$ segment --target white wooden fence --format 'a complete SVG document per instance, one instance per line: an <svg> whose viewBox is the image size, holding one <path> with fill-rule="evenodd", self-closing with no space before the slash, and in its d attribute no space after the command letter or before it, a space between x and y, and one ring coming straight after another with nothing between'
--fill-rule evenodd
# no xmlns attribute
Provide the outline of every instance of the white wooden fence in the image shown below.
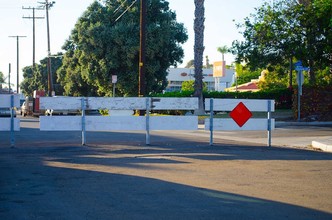
<svg viewBox="0 0 332 220"><path fill-rule="evenodd" d="M198 108L198 98L145 98L141 97L127 98L95 97L40 97L40 109L67 110L82 110L82 116L40 116L40 130L45 131L82 131L82 145L86 144L85 132L88 131L137 130L146 130L146 144L150 145L150 130L198 130L198 120L197 116L156 116L150 117L149 110L194 110ZM111 116L93 116L85 115L85 110L95 110L97 109L120 110L146 110L146 116Z"/></svg>
<svg viewBox="0 0 332 220"><path fill-rule="evenodd" d="M205 99L205 110L210 112L210 118L205 120L205 130L210 130L210 145L213 145L213 131L216 130L243 130L268 130L268 138L267 145L271 147L271 132L275 127L275 121L271 118L271 114L275 109L275 100L266 100L244 99ZM264 118L252 118L248 116L250 118L243 124L239 124L232 118L213 118L214 111L224 111L229 112L233 111L237 107L239 107L239 103L244 109L239 110L233 114L238 114L239 117L241 117L249 112L266 112L268 117Z"/></svg>
<svg viewBox="0 0 332 220"><path fill-rule="evenodd" d="M19 119L14 117L15 109L13 108L18 107L16 108L20 107L20 102L19 95L7 94L0 94L0 108L4 109L5 110L9 110L11 115L10 117L0 117L0 131L10 131L10 141L11 147L15 147L15 140L14 131L19 131L20 129L20 121Z"/></svg>

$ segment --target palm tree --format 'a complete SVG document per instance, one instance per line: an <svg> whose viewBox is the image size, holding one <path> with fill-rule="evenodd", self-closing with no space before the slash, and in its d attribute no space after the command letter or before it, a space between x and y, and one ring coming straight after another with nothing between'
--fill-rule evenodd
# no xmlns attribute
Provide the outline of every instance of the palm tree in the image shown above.
<svg viewBox="0 0 332 220"><path fill-rule="evenodd" d="M194 65L194 60L190 60L190 62L189 60L185 67L186 68L192 68Z"/></svg>
<svg viewBox="0 0 332 220"><path fill-rule="evenodd" d="M218 49L216 50L222 54L222 61L224 61L224 54L228 53L229 51L228 47L224 45L224 46L216 48Z"/></svg>
<svg viewBox="0 0 332 220"><path fill-rule="evenodd" d="M204 19L205 21L204 15L205 11L204 4L204 0L194 0L195 8L194 31L195 35L194 52L194 64L195 72L194 76L195 80L194 87L194 96L199 98L199 108L195 113L196 115L203 114L204 114L203 93L203 70L202 72L203 62L204 42Z"/></svg>

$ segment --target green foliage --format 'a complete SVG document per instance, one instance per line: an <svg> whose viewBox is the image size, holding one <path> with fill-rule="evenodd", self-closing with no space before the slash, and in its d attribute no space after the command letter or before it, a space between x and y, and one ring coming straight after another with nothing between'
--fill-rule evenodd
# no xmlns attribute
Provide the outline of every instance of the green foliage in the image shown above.
<svg viewBox="0 0 332 220"><path fill-rule="evenodd" d="M248 92L221 92L215 91L207 92L209 91L204 92L204 98L229 98L250 99L271 99L275 100L277 110L278 109L291 109L292 107L292 99L293 91L289 89L285 88L281 88L283 89L276 89L268 91ZM162 94L151 94L152 97L192 97L192 92L188 91L180 91L182 92L176 91L178 92L169 92Z"/></svg>
<svg viewBox="0 0 332 220"><path fill-rule="evenodd" d="M224 54L228 53L229 52L229 48L225 45L224 46L218 47L217 50L219 52L222 54L222 61L224 61Z"/></svg>
<svg viewBox="0 0 332 220"><path fill-rule="evenodd" d="M293 58L297 60L302 60L304 65L310 67L310 82L315 83L315 71L324 69L327 67L332 68L332 23L331 19L332 15L332 5L330 0L312 0L306 5L297 3L297 1L279 0L270 3L266 2L260 7L256 9L256 13L251 14L251 16L246 18L243 24L238 25L239 28L244 28L243 33L244 41L234 41L232 49L233 54L237 54L237 62L245 61L251 69L264 68L280 66L285 69L289 68L289 60Z"/></svg>
<svg viewBox="0 0 332 220"><path fill-rule="evenodd" d="M4 75L0 70L0 84L5 83L5 79Z"/></svg>
<svg viewBox="0 0 332 220"><path fill-rule="evenodd" d="M173 92L159 93L155 93L149 95L152 97L191 97L193 96L193 92L191 91L171 91Z"/></svg>
<svg viewBox="0 0 332 220"><path fill-rule="evenodd" d="M43 90L48 91L48 77L47 66L48 58L45 58L40 61L40 64L36 64L35 70L34 71L33 66L28 66L23 68L23 78L24 78L20 86L22 90L23 93L27 96L32 96L34 90ZM58 53L56 57L51 57L51 71L52 75L53 87L54 90L56 95L62 95L63 93L63 89L58 82L58 77L56 73L62 64L62 54Z"/></svg>
<svg viewBox="0 0 332 220"><path fill-rule="evenodd" d="M302 87L301 106L301 115L300 113L301 120L310 121L332 121L332 85L306 85ZM293 97L293 106L294 118L298 119L297 118L298 114L297 98L298 94L297 92L299 88L295 87Z"/></svg>
<svg viewBox="0 0 332 220"><path fill-rule="evenodd" d="M194 68L194 60L193 59L189 61L188 61L185 67L186 68Z"/></svg>
<svg viewBox="0 0 332 220"><path fill-rule="evenodd" d="M182 85L181 90L184 91L192 91L193 93L194 89L194 80L190 80L182 82Z"/></svg>
<svg viewBox="0 0 332 220"><path fill-rule="evenodd" d="M245 66L244 66L240 64L236 64L235 66L237 77L237 84L243 84L249 82L253 79L258 79L258 78L261 74L262 69L254 70L256 71L251 70Z"/></svg>
<svg viewBox="0 0 332 220"><path fill-rule="evenodd" d="M230 98L249 99L271 99L275 100L275 104L277 109L291 109L292 107L292 97L293 91L289 89L285 88L281 89L276 89L268 91L248 92L216 92L216 91L204 93L204 97L207 98Z"/></svg>
<svg viewBox="0 0 332 220"><path fill-rule="evenodd" d="M316 80L318 85L330 85L331 87L332 83L332 73L328 67L324 68L326 69L318 70L316 73Z"/></svg>
<svg viewBox="0 0 332 220"><path fill-rule="evenodd" d="M139 51L139 4L135 4L117 21L114 20L129 6L127 2L121 3L116 0L108 0L103 4L94 1L79 19L69 38L63 47L66 51L62 66L58 73L61 84L64 88L67 95L102 96L112 96L112 90L111 75L117 75L118 81L116 86L118 95L137 96L138 92L138 73ZM188 38L184 25L176 22L176 14L169 9L169 3L164 0L151 0L148 5L147 27L146 70L145 78L147 94L151 92L161 92L167 85L166 77L169 66L182 62L183 52L181 46ZM120 14L118 9L121 4Z"/></svg>
<svg viewBox="0 0 332 220"><path fill-rule="evenodd" d="M181 91L185 91L194 92L194 85L195 81L193 80L190 80L182 82L182 84ZM205 82L203 82L203 91L207 91L207 83Z"/></svg>

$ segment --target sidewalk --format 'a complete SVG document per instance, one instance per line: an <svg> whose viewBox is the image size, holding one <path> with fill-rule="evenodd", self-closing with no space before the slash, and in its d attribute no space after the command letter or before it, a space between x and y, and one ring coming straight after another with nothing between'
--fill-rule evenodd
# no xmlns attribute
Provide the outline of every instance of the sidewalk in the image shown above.
<svg viewBox="0 0 332 220"><path fill-rule="evenodd" d="M328 152L332 152L331 150L332 140L332 122L293 122L277 121L275 130L272 131L272 146L286 147L307 149L311 149L313 148ZM218 143L218 139L223 139L241 142L245 142L255 144L263 145L267 145L267 131L214 131L214 142ZM202 132L198 135L204 136L209 136L209 132L203 130L205 125L199 125L199 128ZM204 135L201 133L204 131Z"/></svg>
<svg viewBox="0 0 332 220"><path fill-rule="evenodd" d="M328 152L332 152L332 132L331 135L326 137L318 137L312 140L312 147L324 151ZM276 122L276 127L295 126L309 126L332 127L332 122L286 122L282 121L280 122Z"/></svg>

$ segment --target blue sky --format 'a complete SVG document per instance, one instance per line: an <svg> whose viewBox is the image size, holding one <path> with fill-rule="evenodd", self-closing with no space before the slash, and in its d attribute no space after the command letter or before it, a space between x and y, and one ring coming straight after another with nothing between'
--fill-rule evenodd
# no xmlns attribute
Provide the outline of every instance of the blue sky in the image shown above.
<svg viewBox="0 0 332 220"><path fill-rule="evenodd" d="M0 69L6 77L8 74L8 64L11 63L12 69L11 82L15 84L16 80L16 63L17 58L16 54L16 39L7 36L17 35L28 36L25 38L21 38L19 42L20 44L19 62L20 66L20 82L22 79L22 68L32 64L32 19L23 19L22 16L32 16L32 10L23 10L21 7L38 6L37 0L0 0L0 25L1 29L0 40ZM243 39L236 28L235 24L243 21L244 18L255 12L254 8L260 6L265 0L206 0L205 3L205 38L204 42L205 46L204 58L208 54L211 64L215 61L221 60L221 54L217 52L217 47L225 45L231 46L232 40ZM57 0L54 6L50 11L51 50L52 54L60 52L62 46L69 35L79 17L94 0ZM168 0L170 4L170 8L176 12L178 22L184 23L187 29L189 37L188 41L183 46L185 53L184 62L178 66L183 66L190 60L194 58L193 54L194 34L193 30L194 12L194 0ZM47 46L46 19L36 20L36 62L47 56ZM230 53L224 56L228 65L235 59ZM36 16L45 16L45 11L36 11Z"/></svg>

